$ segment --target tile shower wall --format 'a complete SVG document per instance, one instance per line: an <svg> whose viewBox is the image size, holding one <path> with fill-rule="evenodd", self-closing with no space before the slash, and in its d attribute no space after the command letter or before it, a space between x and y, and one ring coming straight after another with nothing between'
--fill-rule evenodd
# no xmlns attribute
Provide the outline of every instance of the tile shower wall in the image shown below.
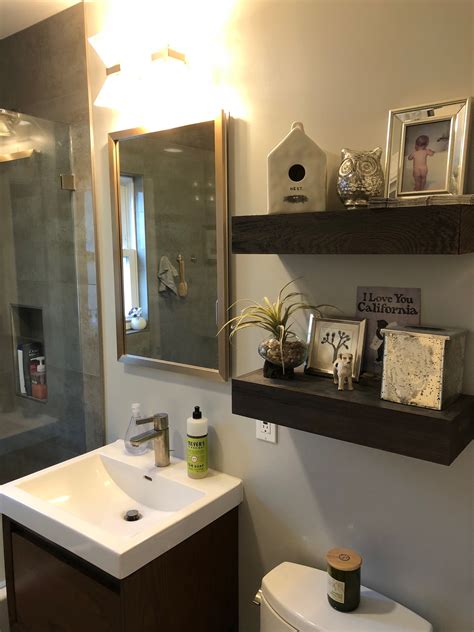
<svg viewBox="0 0 474 632"><path fill-rule="evenodd" d="M66 191L58 191L57 172L48 185L49 190L43 189L43 195L58 196L57 214L53 220L55 240L50 254L61 261L52 277L47 278L41 274L41 264L28 265L26 258L20 258L18 272L23 294L22 301L35 305L36 297L44 295L44 283L49 289L51 301L59 308L46 323L55 323L56 330L55 341L67 340L67 345L63 345L61 363L58 367L58 375L65 390L69 415L80 409L83 416L83 445L88 450L104 442L103 413L103 393L98 318L94 217L91 184L91 162L90 129L85 44L84 5L80 3L64 11L0 41L0 107L25 113L38 117L68 124L72 153L70 169L76 176L76 191L72 194ZM4 389L11 393L11 378L0 381L0 402L6 402ZM2 346L6 342L5 337L7 313L3 309L0 318L0 332ZM73 212L70 225L65 222L62 203L72 205ZM2 270L8 269L9 253L2 248ZM33 222L24 227L26 234L36 229ZM3 358L0 362L0 371L8 369ZM7 278L0 279L0 284L13 283ZM53 376L51 367L49 383L53 384ZM34 402L25 404L34 407Z"/></svg>

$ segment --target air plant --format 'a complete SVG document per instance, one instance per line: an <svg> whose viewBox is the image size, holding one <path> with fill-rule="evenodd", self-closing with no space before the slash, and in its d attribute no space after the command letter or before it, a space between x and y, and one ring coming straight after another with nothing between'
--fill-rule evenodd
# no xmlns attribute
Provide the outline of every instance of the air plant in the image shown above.
<svg viewBox="0 0 474 632"><path fill-rule="evenodd" d="M288 337L294 335L292 328L294 323L289 321L293 314L300 310L312 310L321 318L321 308L327 305L312 305L296 298L304 295L299 292L290 292L285 294L286 288L298 279L294 279L283 286L279 292L276 301L272 302L265 296L262 304L246 299L239 300L232 304L229 309L244 301L251 303L243 308L238 316L233 317L224 324L219 333L227 327L230 327L230 340L238 332L250 327L258 327L270 332L274 338L280 341L281 345L285 343Z"/></svg>
<svg viewBox="0 0 474 632"><path fill-rule="evenodd" d="M290 377L294 368L304 359L306 345L296 337L296 341L287 341L295 335L292 329L294 324L291 320L292 315L301 310L312 310L318 317L322 316L321 309L324 305L313 305L301 300L303 294L299 292L286 292L287 288L298 279L295 279L284 285L279 292L276 301L272 302L266 297L259 303L243 299L250 304L242 308L240 314L228 320L218 333L230 326L229 340L239 331L252 327L260 328L269 332L276 344L271 340L262 342L259 348L259 353L272 364L281 365L282 372L285 376L285 364L290 367ZM271 377L266 372L266 363L264 369L264 376ZM243 301L236 301L229 309L233 307Z"/></svg>

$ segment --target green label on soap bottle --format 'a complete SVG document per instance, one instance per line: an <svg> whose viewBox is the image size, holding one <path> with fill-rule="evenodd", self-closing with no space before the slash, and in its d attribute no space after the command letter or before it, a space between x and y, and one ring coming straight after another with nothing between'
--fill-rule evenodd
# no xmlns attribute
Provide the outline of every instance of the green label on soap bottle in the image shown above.
<svg viewBox="0 0 474 632"><path fill-rule="evenodd" d="M208 469L208 435L200 437L187 437L187 462L188 474L191 476L206 476Z"/></svg>

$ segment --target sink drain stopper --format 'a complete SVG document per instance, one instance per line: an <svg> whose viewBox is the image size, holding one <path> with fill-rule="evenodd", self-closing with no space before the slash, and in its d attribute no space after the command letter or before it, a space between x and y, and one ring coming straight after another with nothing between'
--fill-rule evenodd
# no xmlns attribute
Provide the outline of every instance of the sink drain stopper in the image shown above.
<svg viewBox="0 0 474 632"><path fill-rule="evenodd" d="M136 509L132 509L127 511L124 515L124 520L127 521L136 521L142 518L142 516L138 510Z"/></svg>

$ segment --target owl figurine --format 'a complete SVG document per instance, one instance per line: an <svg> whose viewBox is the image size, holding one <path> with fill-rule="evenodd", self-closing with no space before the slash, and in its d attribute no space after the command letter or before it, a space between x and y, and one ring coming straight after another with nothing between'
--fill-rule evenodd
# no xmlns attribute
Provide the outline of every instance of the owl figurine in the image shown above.
<svg viewBox="0 0 474 632"><path fill-rule="evenodd" d="M337 190L338 194L345 206L349 209L354 209L368 206L369 197L383 196L384 186L384 176L380 160L382 153L382 149L378 147L370 151L359 151L348 149L341 149L341 156L342 160L338 173Z"/></svg>

